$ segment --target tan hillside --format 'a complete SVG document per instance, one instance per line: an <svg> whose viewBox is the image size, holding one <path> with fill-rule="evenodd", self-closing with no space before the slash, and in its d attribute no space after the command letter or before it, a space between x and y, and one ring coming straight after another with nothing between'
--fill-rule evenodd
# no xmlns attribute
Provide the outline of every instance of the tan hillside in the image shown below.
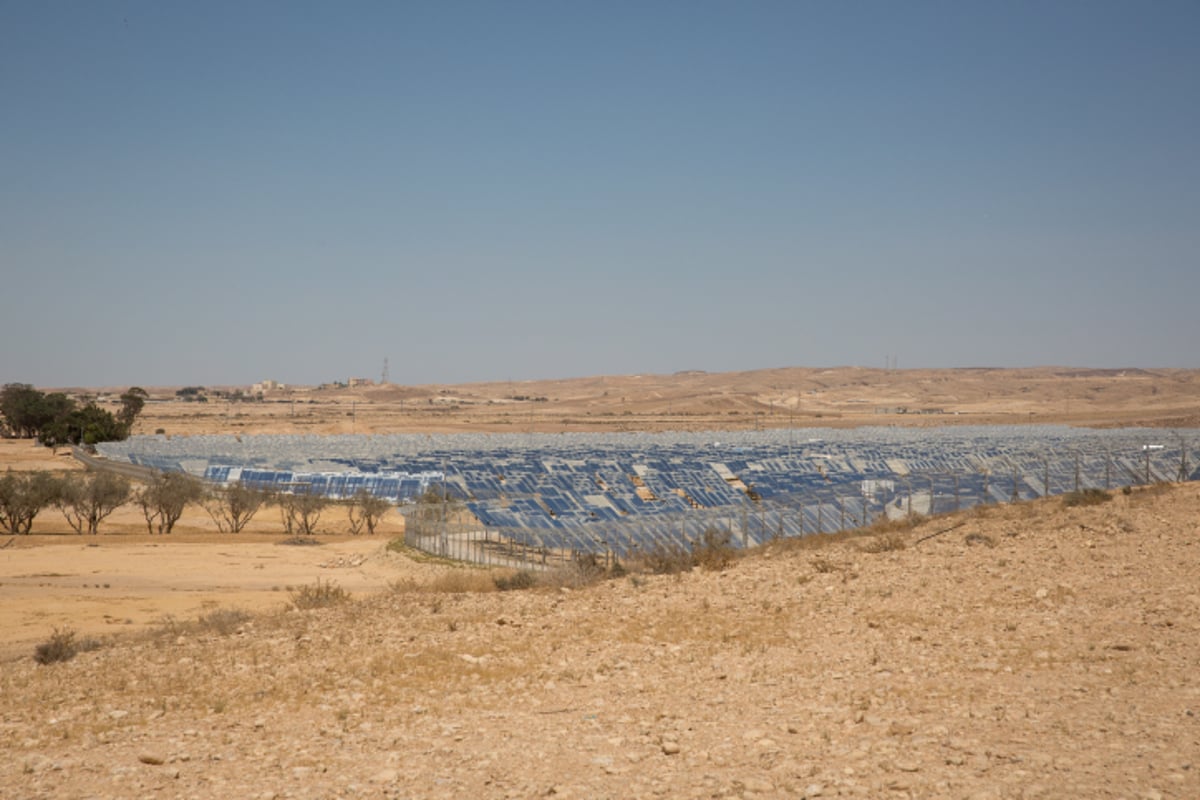
<svg viewBox="0 0 1200 800"><path fill-rule="evenodd" d="M294 387L264 391L263 402L230 402L215 397L205 404L177 400L178 387L151 387L152 397L135 432L178 434L223 432L270 433L363 433L455 431L682 430L841 426L1059 423L1096 426L1200 427L1200 371L1171 369L1085 369L1071 368L896 370L847 367L839 368L787 368L725 373L683 372L671 375L609 376L570 379L417 386ZM114 398L120 390L74 390ZM205 387L210 391L250 391L250 387Z"/></svg>
<svg viewBox="0 0 1200 800"><path fill-rule="evenodd" d="M442 798L541 797L1188 798L1200 796L1200 591L1200 486L1120 491L1102 505L1068 508L1060 498L936 519L892 535L774 547L719 571L696 571L680 576L636 575L569 590L550 588L501 593L450 593L433 589L487 586L476 570L454 571L386 554L381 540L361 550L365 562L330 560L319 576L350 584L363 569L393 576L396 587L337 608L271 613L243 621L209 612L207 628L182 623L45 666L11 652L0 673L0 781L5 797L367 797ZM195 573L217 575L217 553L252 558L253 545L232 540L196 557ZM61 572L86 569L91 552L63 553ZM154 552L125 558L152 573ZM102 552L123 537L99 537ZM260 572L271 581L276 566L268 560Z"/></svg>

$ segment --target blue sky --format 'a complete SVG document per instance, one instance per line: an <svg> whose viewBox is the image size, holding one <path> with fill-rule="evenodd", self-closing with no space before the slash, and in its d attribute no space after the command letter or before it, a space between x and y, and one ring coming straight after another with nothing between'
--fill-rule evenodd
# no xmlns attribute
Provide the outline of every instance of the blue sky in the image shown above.
<svg viewBox="0 0 1200 800"><path fill-rule="evenodd" d="M1200 366L1200 4L1193 2L493 2L0 2L0 379L41 385L230 384L269 378L300 384L379 374L387 357L393 382L416 383L825 365L970 366Z"/></svg>

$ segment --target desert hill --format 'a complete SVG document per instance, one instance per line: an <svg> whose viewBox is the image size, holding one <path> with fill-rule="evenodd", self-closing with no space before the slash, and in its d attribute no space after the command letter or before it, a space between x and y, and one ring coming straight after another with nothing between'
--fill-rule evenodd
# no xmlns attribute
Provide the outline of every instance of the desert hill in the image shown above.
<svg viewBox="0 0 1200 800"><path fill-rule="evenodd" d="M411 561L377 543L365 553L368 568L392 570L392 588L326 609L277 611L248 618L213 607L201 622L180 620L43 667L27 656L6 661L0 674L0 784L11 797L373 797L442 798L542 797L1187 798L1200 796L1200 601L1199 486L1137 488L1098 505L1068 507L1062 497L926 520L915 527L838 540L822 537L775 545L719 570L698 569L677 575L636 574L585 585L564 574L543 588L498 593L479 571ZM364 567L334 560L321 577L335 581Z"/></svg>
<svg viewBox="0 0 1200 800"><path fill-rule="evenodd" d="M138 425L138 433L284 432L349 433L488 431L689 430L840 426L1059 423L1100 426L1200 427L1200 371L1174 369L990 368L887 370L857 367L823 368L796 367L727 373L682 372L670 375L603 376L571 379L411 386L397 384L282 388L264 391L261 402L233 402L223 397L250 387L210 387L211 403L180 402L177 387L157 387ZM115 390L75 389L79 393L116 397Z"/></svg>

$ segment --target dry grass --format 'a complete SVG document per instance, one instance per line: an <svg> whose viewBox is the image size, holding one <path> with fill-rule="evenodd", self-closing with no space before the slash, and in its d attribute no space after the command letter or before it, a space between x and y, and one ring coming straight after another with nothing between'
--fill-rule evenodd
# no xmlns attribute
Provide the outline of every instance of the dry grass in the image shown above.
<svg viewBox="0 0 1200 800"><path fill-rule="evenodd" d="M196 629L200 632L216 634L222 636L228 636L238 631L247 622L252 619L251 613L241 609L232 608L228 609L216 609L200 616L196 623Z"/></svg>
<svg viewBox="0 0 1200 800"><path fill-rule="evenodd" d="M965 544L969 546L978 545L983 545L989 548L993 548L997 545L994 538L988 535L976 532L973 532L966 535L964 539Z"/></svg>
<svg viewBox="0 0 1200 800"><path fill-rule="evenodd" d="M460 594L495 592L497 587L493 574L488 570L468 568L460 568L447 571L426 582L418 582L410 578L392 582L389 586L391 592L401 594L426 593L433 594Z"/></svg>
<svg viewBox="0 0 1200 800"><path fill-rule="evenodd" d="M48 640L36 646L34 656L34 660L39 664L45 665L67 661L73 658L79 653L94 650L100 648L100 641L89 638L76 638L75 632L70 629L55 629Z"/></svg>
<svg viewBox="0 0 1200 800"><path fill-rule="evenodd" d="M646 550L630 561L630 567L636 572L646 572L651 574L672 575L690 571L693 565L692 553L689 549L681 545L658 544L654 547Z"/></svg>
<svg viewBox="0 0 1200 800"><path fill-rule="evenodd" d="M904 536L899 533L892 532L881 535L872 537L863 542L860 548L863 552L874 554L897 551L906 549L907 544Z"/></svg>
<svg viewBox="0 0 1200 800"><path fill-rule="evenodd" d="M348 602L351 598L350 593L333 581L322 582L318 579L315 583L301 586L290 593L291 606L299 610L326 608Z"/></svg>
<svg viewBox="0 0 1200 800"><path fill-rule="evenodd" d="M728 531L715 528L709 528L702 535L699 541L695 543L692 549L692 562L703 569L720 571L731 565L738 556L738 552L732 544L732 534Z"/></svg>
<svg viewBox="0 0 1200 800"><path fill-rule="evenodd" d="M1093 488L1089 488L1067 493L1062 496L1063 507L1069 507L1092 506L1101 504L1112 500L1112 496L1108 493L1102 490Z"/></svg>

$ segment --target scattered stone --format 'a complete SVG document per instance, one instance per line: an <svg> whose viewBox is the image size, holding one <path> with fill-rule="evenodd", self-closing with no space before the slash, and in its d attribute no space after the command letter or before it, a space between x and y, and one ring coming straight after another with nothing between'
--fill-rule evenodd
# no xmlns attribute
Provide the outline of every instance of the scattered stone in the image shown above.
<svg viewBox="0 0 1200 800"><path fill-rule="evenodd" d="M662 752L667 755L674 755L679 753L681 748L677 742L669 740L664 740L662 744Z"/></svg>
<svg viewBox="0 0 1200 800"><path fill-rule="evenodd" d="M138 759L141 763L149 765L161 765L165 763L165 758L160 754L152 752L143 752L138 755Z"/></svg>

